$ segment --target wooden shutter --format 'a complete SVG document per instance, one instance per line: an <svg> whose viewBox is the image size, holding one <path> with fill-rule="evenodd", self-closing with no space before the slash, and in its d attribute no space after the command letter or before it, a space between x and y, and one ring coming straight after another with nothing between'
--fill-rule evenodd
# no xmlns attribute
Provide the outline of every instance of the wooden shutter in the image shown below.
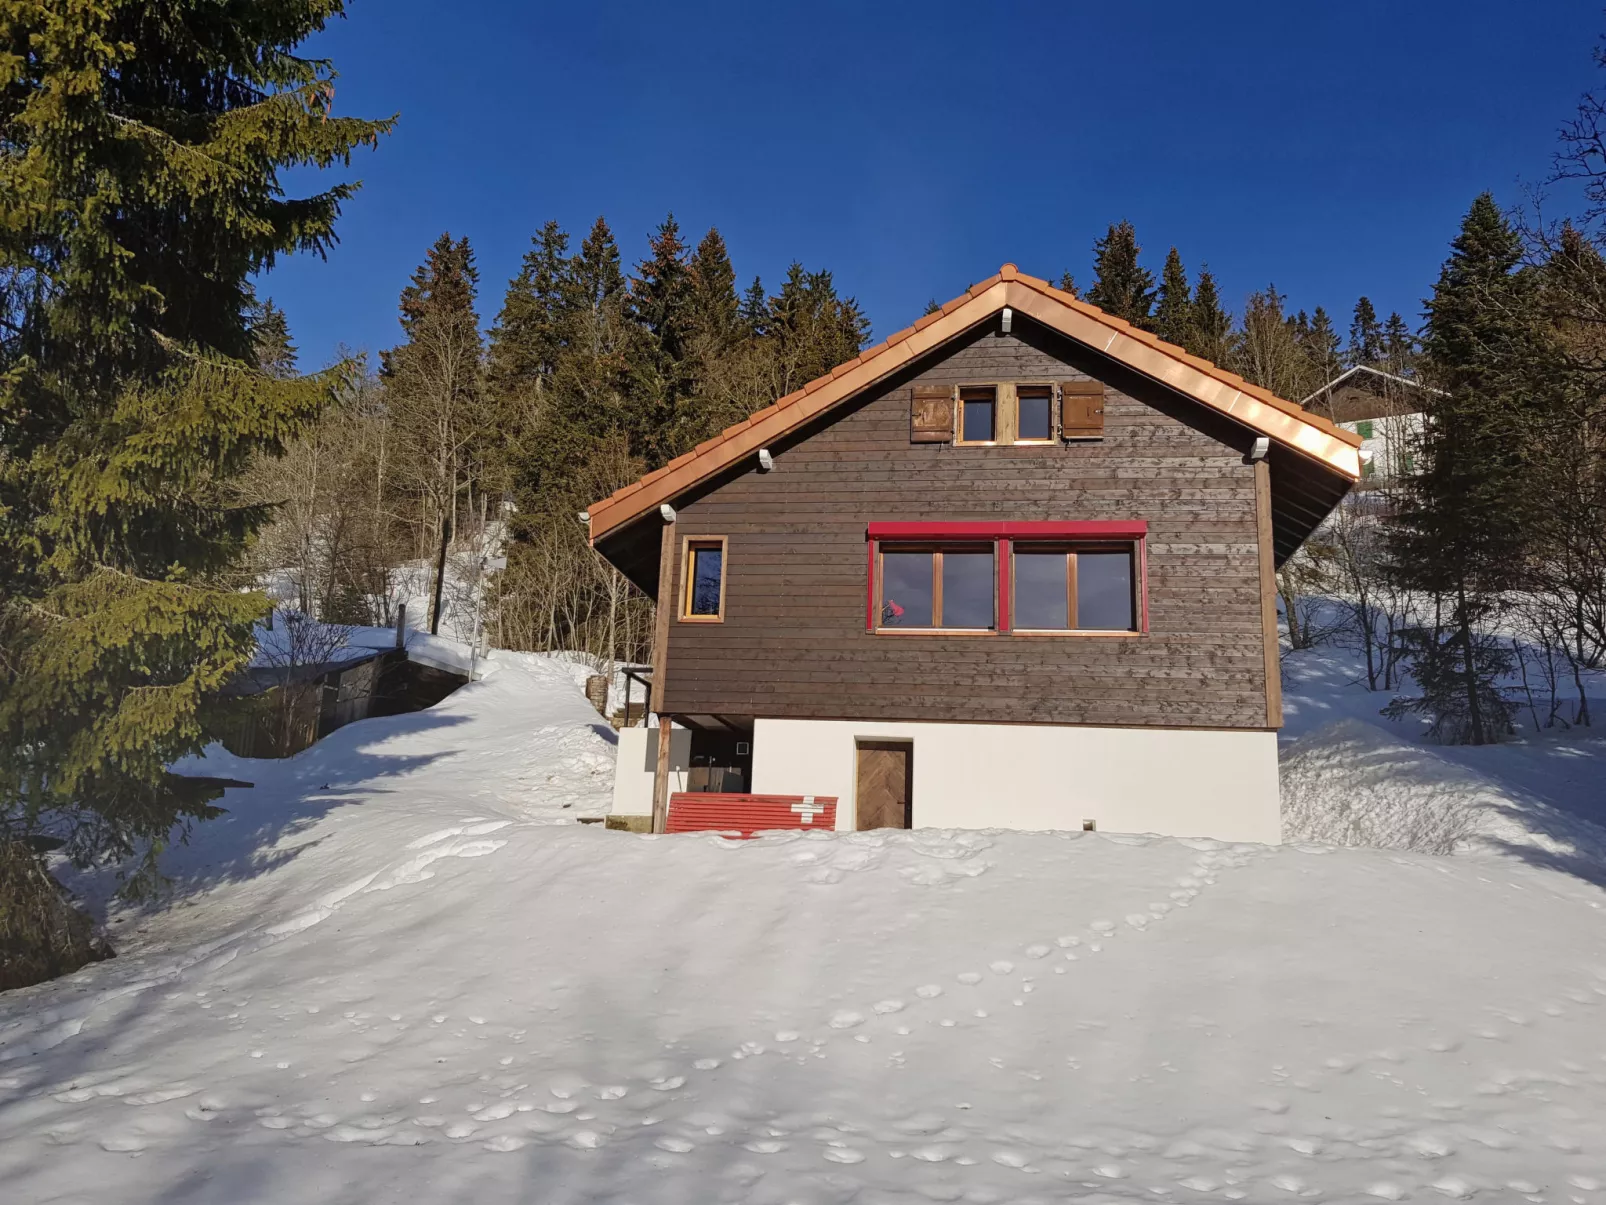
<svg viewBox="0 0 1606 1205"><path fill-rule="evenodd" d="M917 386L912 389L910 438L912 443L952 442L954 434L954 413L953 390L950 386Z"/></svg>
<svg viewBox="0 0 1606 1205"><path fill-rule="evenodd" d="M1066 440L1103 438L1104 432L1105 385L1097 380L1064 381L1061 385L1061 436Z"/></svg>

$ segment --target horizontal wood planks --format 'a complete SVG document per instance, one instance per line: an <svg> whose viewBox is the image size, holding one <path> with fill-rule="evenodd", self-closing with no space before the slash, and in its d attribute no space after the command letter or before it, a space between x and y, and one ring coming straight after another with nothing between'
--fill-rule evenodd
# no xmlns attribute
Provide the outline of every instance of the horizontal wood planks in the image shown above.
<svg viewBox="0 0 1606 1205"><path fill-rule="evenodd" d="M748 716L1264 728L1268 718L1255 473L1243 456L1252 437L1231 423L1030 322L1017 319L1015 335L979 332L834 413L829 421L776 450L773 472L744 471L677 507L679 535L728 537L726 619L718 624L670 624L666 707L673 713ZM1149 635L1140 637L875 635L866 632L866 524L881 521L1000 520L1147 520ZM1096 374L1107 384L1103 440L1058 446L974 447L910 442L911 388L972 382L1069 380Z"/></svg>

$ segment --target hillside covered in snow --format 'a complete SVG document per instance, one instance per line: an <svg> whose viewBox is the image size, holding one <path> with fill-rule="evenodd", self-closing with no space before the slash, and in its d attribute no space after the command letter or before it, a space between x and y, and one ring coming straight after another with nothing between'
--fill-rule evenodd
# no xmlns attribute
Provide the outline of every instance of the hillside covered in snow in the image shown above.
<svg viewBox="0 0 1606 1205"><path fill-rule="evenodd" d="M1606 1201L1606 903L1591 808L1606 761L1599 738L1568 735L1487 751L1425 750L1375 719L1376 697L1342 687L1342 667L1312 659L1293 675L1285 775L1310 839L1276 848L1093 833L899 832L650 838L566 823L606 807L613 737L582 698L569 665L497 653L486 676L427 712L350 725L288 762L206 759L205 772L253 781L168 861L176 892L165 907L111 915L119 959L0 999L0 1179L7 1202L789 1202ZM1389 839L1458 854L1334 847L1364 838Z"/></svg>

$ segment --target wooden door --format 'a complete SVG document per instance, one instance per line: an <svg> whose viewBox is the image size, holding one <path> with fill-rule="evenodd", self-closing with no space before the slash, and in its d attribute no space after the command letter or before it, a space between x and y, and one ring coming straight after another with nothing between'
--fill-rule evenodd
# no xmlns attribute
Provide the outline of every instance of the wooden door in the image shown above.
<svg viewBox="0 0 1606 1205"><path fill-rule="evenodd" d="M856 821L858 830L881 828L910 828L912 820L912 745L906 742L864 741L857 745Z"/></svg>

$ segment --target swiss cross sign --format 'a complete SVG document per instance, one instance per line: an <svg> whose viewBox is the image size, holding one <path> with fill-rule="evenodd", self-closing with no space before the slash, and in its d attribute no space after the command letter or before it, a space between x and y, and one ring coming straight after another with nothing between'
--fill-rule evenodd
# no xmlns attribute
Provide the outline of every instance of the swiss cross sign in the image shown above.
<svg viewBox="0 0 1606 1205"><path fill-rule="evenodd" d="M667 827L669 833L707 831L731 833L747 836L766 830L806 828L827 831L835 829L837 798L811 795L794 796L685 792L673 794L670 799Z"/></svg>

